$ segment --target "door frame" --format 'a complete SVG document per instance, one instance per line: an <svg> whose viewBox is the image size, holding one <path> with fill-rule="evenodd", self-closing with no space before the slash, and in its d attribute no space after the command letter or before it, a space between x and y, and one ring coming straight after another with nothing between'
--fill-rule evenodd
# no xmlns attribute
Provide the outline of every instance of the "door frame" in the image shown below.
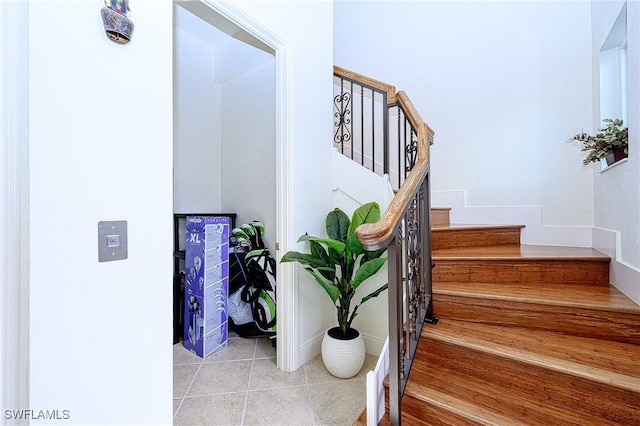
<svg viewBox="0 0 640 426"><path fill-rule="evenodd" d="M228 1L212 0L198 0L200 2L248 33L273 50L275 58L276 130L276 259L280 259L282 253L295 249L293 241L295 242L293 220L295 211L293 202L294 192L293 168L294 151L292 123L292 74L290 57L290 48L288 43L247 13ZM283 267L278 261L276 294L277 312L277 365L279 369L290 372L299 367L299 349L297 299L297 288L294 284L295 269Z"/></svg>
<svg viewBox="0 0 640 426"><path fill-rule="evenodd" d="M28 296L29 272L29 23L27 2L0 2L0 127L2 135L0 191L3 207L0 213L0 234L2 242L0 249L0 269L3 281L7 285L0 286L0 321L5 325L0 332L0 341L4 348L0 370L0 401L6 409L16 409L29 406L29 300Z"/></svg>

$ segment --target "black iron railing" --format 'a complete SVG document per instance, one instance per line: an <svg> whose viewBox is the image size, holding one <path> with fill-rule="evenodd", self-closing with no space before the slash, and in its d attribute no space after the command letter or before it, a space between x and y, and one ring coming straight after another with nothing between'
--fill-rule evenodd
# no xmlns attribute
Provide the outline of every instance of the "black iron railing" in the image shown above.
<svg viewBox="0 0 640 426"><path fill-rule="evenodd" d="M388 128L389 120L385 118L388 108L388 93L364 82L357 81L351 78L334 74L334 144L338 151L375 173L382 175L388 172L389 166L388 161L389 133Z"/></svg>
<svg viewBox="0 0 640 426"><path fill-rule="evenodd" d="M401 400L424 322L438 322L432 313L430 191L429 147L433 142L433 132L424 122L406 94L395 91L394 87L361 75L336 67L334 73L337 92L334 97L335 105L336 130L334 142L339 151L380 175L388 174L396 194L379 222L360 226L356 232L365 248L370 251L388 246L389 302L389 411L391 425L396 425L401 423ZM378 92L385 92L379 96L380 113L376 113L376 97ZM368 95L372 108L362 108ZM371 132L363 130L370 126ZM354 107L359 102L361 107Z"/></svg>

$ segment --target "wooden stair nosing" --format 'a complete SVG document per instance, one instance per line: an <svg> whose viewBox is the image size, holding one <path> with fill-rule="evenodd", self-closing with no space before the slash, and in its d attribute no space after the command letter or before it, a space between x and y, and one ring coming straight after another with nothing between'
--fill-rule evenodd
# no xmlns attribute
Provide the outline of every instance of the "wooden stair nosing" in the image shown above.
<svg viewBox="0 0 640 426"><path fill-rule="evenodd" d="M432 254L433 260L476 260L480 261L497 259L502 260L512 260L517 259L528 260L571 261L577 260L603 262L611 261L610 257L592 248L574 247L556 247L536 245L514 244L510 245L505 245L451 248L443 249L433 249Z"/></svg>
<svg viewBox="0 0 640 426"><path fill-rule="evenodd" d="M504 294L471 292L469 291L451 290L440 288L433 288L433 295L443 295L490 300L515 302L564 307L568 307L593 310L605 312L615 312L633 314L638 314L640 320L640 308L627 306L615 306L608 303L598 303L565 299L558 299L530 296L520 296Z"/></svg>
<svg viewBox="0 0 640 426"><path fill-rule="evenodd" d="M434 283L433 288L435 293L464 294L469 293L487 295L493 294L518 298L540 300L557 300L566 303L581 303L599 306L609 306L615 309L619 308L640 314L640 306L630 299L615 287L608 283L579 285L573 282L566 283L560 282L538 282L534 281L524 282L507 282L453 281L441 281Z"/></svg>
<svg viewBox="0 0 640 426"><path fill-rule="evenodd" d="M459 338L447 333L440 333L436 327L428 331L424 338L446 342L454 345L468 348L476 351L501 357L547 369L563 374L567 374L607 385L629 390L633 392L638 392L640 398L640 378L617 373L600 368L560 359L540 354L533 354L528 351L513 348L495 343L487 344L488 342L470 337Z"/></svg>
<svg viewBox="0 0 640 426"><path fill-rule="evenodd" d="M526 227L523 225L512 225L506 224L502 225L498 224L450 224L446 225L441 225L433 226L432 229L433 232L444 233L450 232L467 231L487 231L508 229L509 230L520 230Z"/></svg>

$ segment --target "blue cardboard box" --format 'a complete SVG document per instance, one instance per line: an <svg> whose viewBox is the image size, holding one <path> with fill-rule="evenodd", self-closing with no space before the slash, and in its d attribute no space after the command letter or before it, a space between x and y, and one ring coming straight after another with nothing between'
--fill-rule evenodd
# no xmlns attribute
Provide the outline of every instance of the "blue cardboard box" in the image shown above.
<svg viewBox="0 0 640 426"><path fill-rule="evenodd" d="M227 310L229 258L229 238L231 219L227 217L213 216L186 216L185 272L184 347L203 358L208 355L227 346L228 328Z"/></svg>

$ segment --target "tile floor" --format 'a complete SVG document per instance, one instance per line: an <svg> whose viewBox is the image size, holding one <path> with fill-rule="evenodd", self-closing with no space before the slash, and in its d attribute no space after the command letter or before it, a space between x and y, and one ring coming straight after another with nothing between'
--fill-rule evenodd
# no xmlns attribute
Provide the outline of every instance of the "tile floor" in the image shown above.
<svg viewBox="0 0 640 426"><path fill-rule="evenodd" d="M368 353L363 369L352 379L339 379L332 376L325 368L319 356L291 374L276 369L276 352L268 338L246 339L231 335L227 348L211 355L203 360L185 349L181 343L174 345L174 425L352 425L365 407L365 374L375 366L376 358Z"/></svg>

